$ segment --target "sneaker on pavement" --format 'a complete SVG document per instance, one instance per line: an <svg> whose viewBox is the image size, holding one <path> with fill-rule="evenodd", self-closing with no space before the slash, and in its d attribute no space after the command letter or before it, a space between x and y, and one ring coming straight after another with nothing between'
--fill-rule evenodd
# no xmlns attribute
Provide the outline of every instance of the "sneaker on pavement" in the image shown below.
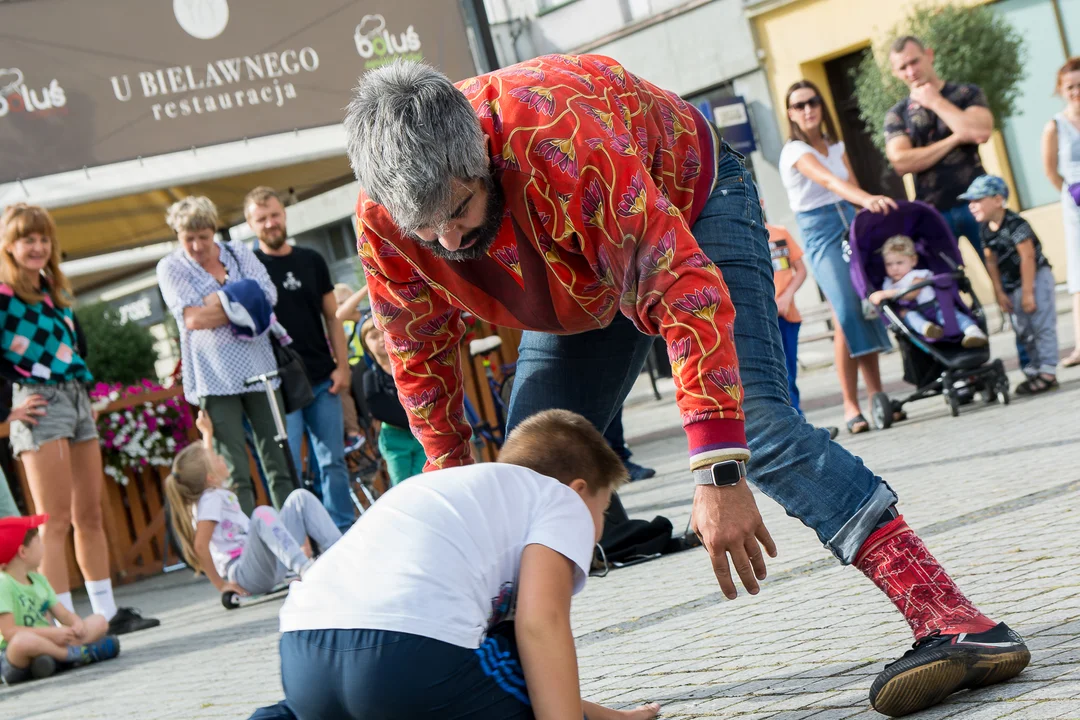
<svg viewBox="0 0 1080 720"><path fill-rule="evenodd" d="M160 620L153 618L144 618L137 609L128 607L119 607L117 612L109 622L108 635L120 635L160 626Z"/></svg>
<svg viewBox="0 0 1080 720"><path fill-rule="evenodd" d="M114 635L107 635L100 640L94 643L82 646L86 656L90 662L99 662L117 657L120 652L120 643L118 638Z"/></svg>
<svg viewBox="0 0 1080 720"><path fill-rule="evenodd" d="M898 717L917 712L942 702L948 696L960 690L978 688L1006 681L1018 675L1030 662L1030 653L1022 638L1003 622L982 633L939 634L935 633L920 640L901 658L887 665L874 681L870 691L870 701L875 710L886 715Z"/></svg>
<svg viewBox="0 0 1080 720"><path fill-rule="evenodd" d="M644 467L637 464L629 460L624 460L623 463L629 475L631 482L642 480L654 477L656 473L655 469Z"/></svg>

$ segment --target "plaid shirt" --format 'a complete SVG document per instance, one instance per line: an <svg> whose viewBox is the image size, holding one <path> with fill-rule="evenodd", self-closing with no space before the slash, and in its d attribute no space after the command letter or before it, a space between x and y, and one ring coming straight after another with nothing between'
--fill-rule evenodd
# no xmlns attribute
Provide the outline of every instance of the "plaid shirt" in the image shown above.
<svg viewBox="0 0 1080 720"><path fill-rule="evenodd" d="M9 364L14 371L13 379L22 384L53 384L70 381L91 382L93 378L78 350L79 346L74 316L71 308L56 308L48 292L49 288L43 279L42 289L45 295L41 303L27 304L17 296L11 286L0 282L0 347L4 364Z"/></svg>
<svg viewBox="0 0 1080 720"><path fill-rule="evenodd" d="M700 249L690 230L714 188L719 149L717 137L702 115L680 98L633 75L608 57L584 55L542 57L458 84L478 114L506 200L506 218L485 258L467 262L442 261L398 229L387 210L362 194L358 202L359 248L377 324L384 329L398 390L429 459L428 469L470 463L470 427L464 418L459 346L464 331L461 308L495 325L560 334L578 333L608 326L617 313L625 314L643 333L664 337L678 387L676 396L689 442L692 466L725 458L748 458L741 403L742 391L733 336L734 310L719 270Z"/></svg>

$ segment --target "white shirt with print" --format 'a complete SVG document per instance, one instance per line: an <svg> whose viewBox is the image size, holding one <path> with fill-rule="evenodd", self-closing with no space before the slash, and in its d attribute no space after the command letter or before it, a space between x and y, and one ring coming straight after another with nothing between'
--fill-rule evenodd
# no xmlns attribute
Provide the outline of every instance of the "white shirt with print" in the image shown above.
<svg viewBox="0 0 1080 720"><path fill-rule="evenodd" d="M335 545L322 555L301 582L293 584L279 617L281 632L322 629L374 629L415 634L471 649L478 648L489 628L511 616L523 548L531 544L544 545L568 558L575 566L574 594L584 588L595 544L595 527L586 504L575 491L551 478L517 466L485 463L426 473L394 487L374 504Z"/></svg>
<svg viewBox="0 0 1080 720"><path fill-rule="evenodd" d="M218 523L213 532L210 542L210 550L215 568L222 578L227 578L227 567L241 555L246 543L250 520L240 507L236 496L233 492L220 488L208 488L202 494L196 507L193 519L196 525L201 521L213 521Z"/></svg>

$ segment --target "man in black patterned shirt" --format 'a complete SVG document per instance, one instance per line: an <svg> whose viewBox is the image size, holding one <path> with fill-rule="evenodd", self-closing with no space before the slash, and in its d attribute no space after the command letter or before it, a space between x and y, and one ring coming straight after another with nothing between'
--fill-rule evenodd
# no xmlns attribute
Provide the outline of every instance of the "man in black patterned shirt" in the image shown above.
<svg viewBox="0 0 1080 720"><path fill-rule="evenodd" d="M957 239L964 235L982 259L979 227L966 205L957 199L977 177L984 174L977 147L990 139L993 129L993 118L982 90L976 85L945 82L939 78L933 66L934 52L915 37L905 35L893 43L890 55L893 74L909 86L910 95L891 108L885 117L886 155L899 175L914 173L916 198L935 206L944 216Z"/></svg>

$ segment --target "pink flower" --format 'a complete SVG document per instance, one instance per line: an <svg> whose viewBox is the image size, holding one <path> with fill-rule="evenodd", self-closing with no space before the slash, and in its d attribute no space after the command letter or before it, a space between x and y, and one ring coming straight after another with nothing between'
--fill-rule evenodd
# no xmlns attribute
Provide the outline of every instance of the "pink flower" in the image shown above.
<svg viewBox="0 0 1080 720"><path fill-rule="evenodd" d="M589 183L584 190L581 204L583 216L585 223L602 229L604 220L603 195L599 181L594 178Z"/></svg>
<svg viewBox="0 0 1080 720"><path fill-rule="evenodd" d="M578 170L575 158L576 156L571 138L547 138L536 144L535 152L559 170L573 178L578 178Z"/></svg>
<svg viewBox="0 0 1080 720"><path fill-rule="evenodd" d="M404 361L411 358L423 348L423 343L406 338L391 337L388 344L390 352L397 356L400 360Z"/></svg>
<svg viewBox="0 0 1080 720"><path fill-rule="evenodd" d="M398 317L402 313L402 309L380 300L373 303L372 308L374 314L379 322L380 326L384 327Z"/></svg>
<svg viewBox="0 0 1080 720"><path fill-rule="evenodd" d="M426 284L421 282L416 282L405 285L399 288L397 294L402 298L409 302L426 302L429 296Z"/></svg>
<svg viewBox="0 0 1080 720"><path fill-rule="evenodd" d="M495 250L492 254L500 263L511 270L520 277L522 274L517 246L510 245Z"/></svg>
<svg viewBox="0 0 1080 720"><path fill-rule="evenodd" d="M509 95L514 98L527 104L529 108L543 115L550 117L554 115L555 101L551 91L546 88L537 86L515 88L509 91Z"/></svg>
<svg viewBox="0 0 1080 720"><path fill-rule="evenodd" d="M700 251L696 251L685 261L688 266L696 268L704 268L711 267L713 264L711 260Z"/></svg>
<svg viewBox="0 0 1080 720"><path fill-rule="evenodd" d="M696 149L692 146L688 146L686 157L682 165L683 174L682 175L682 183L687 183L698 177L701 169L701 164L699 156Z"/></svg>
<svg viewBox="0 0 1080 720"><path fill-rule="evenodd" d="M741 382L737 368L733 366L729 366L718 370L710 370L705 373L706 379L712 384L727 394L737 403L741 401L742 393Z"/></svg>
<svg viewBox="0 0 1080 720"><path fill-rule="evenodd" d="M404 403L407 409L418 417L427 420L440 394L438 388L431 388L418 394L410 395L404 398Z"/></svg>
<svg viewBox="0 0 1080 720"><path fill-rule="evenodd" d="M674 228L663 235L657 246L648 252L642 259L642 269L648 277L663 271L669 271L673 261L676 245Z"/></svg>
<svg viewBox="0 0 1080 720"><path fill-rule="evenodd" d="M621 201L617 209L617 213L623 217L628 217L645 212L647 195L645 185L641 173L637 173L631 180L627 188L622 195Z"/></svg>
<svg viewBox="0 0 1080 720"><path fill-rule="evenodd" d="M686 294L673 303L673 307L683 312L691 314L700 319L711 321L721 302L721 298L718 288L709 285L701 290Z"/></svg>
<svg viewBox="0 0 1080 720"><path fill-rule="evenodd" d="M674 341L668 347L668 354L670 363L674 374L678 375L689 356L691 345L691 337L685 337Z"/></svg>
<svg viewBox="0 0 1080 720"><path fill-rule="evenodd" d="M421 325L418 330L418 334L430 337L436 337L449 332L449 322L451 311L447 311Z"/></svg>

